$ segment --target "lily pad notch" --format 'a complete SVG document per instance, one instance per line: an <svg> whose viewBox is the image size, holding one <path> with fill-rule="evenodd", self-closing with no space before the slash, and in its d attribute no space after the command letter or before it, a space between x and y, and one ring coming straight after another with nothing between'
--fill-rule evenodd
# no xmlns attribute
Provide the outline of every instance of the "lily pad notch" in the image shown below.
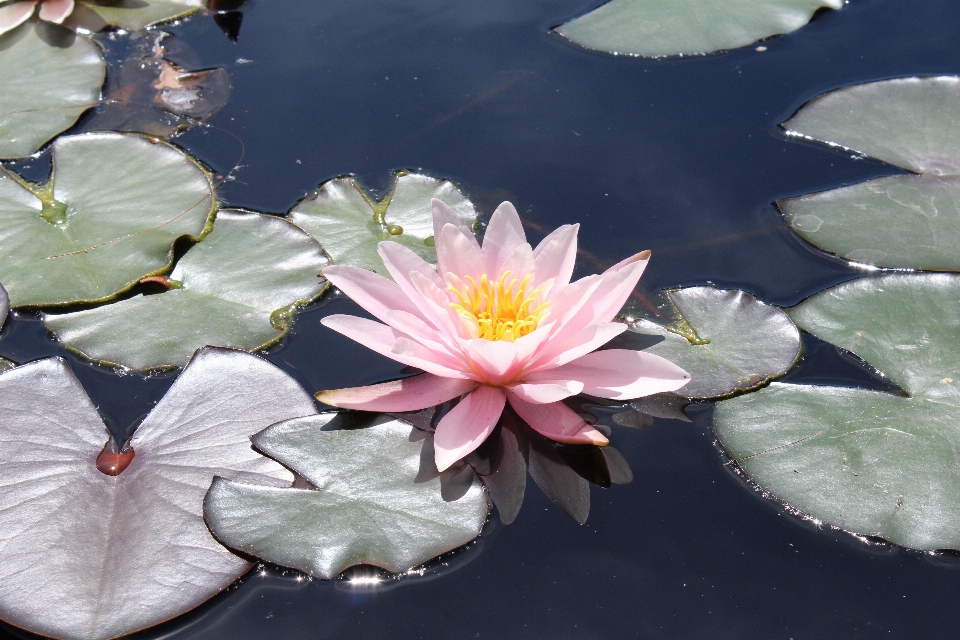
<svg viewBox="0 0 960 640"><path fill-rule="evenodd" d="M210 174L196 161L169 143L139 135L114 133L89 133L57 138L52 147L53 174L47 185L33 185L11 171L0 168L0 244L7 255L0 263L0 280L8 290L12 306L51 306L108 301L137 284L142 278L165 272L172 264L174 243L182 237L198 242L210 231L217 206Z"/></svg>
<svg viewBox="0 0 960 640"><path fill-rule="evenodd" d="M101 471L95 461L111 437L87 394L62 358L46 358L0 374L0 431L8 445L0 451L0 523L6 533L0 543L0 619L37 634L68 640L104 640L132 633L187 612L223 590L253 565L222 547L211 535L202 517L202 500L215 476L274 486L289 486L294 477L285 467L251 450L249 437L272 423L315 413L313 401L291 377L260 357L232 350L209 348L201 350L135 432L125 453L124 468Z"/></svg>
<svg viewBox="0 0 960 640"><path fill-rule="evenodd" d="M279 488L217 478L204 501L204 513L212 534L228 547L324 579L332 579L351 566L365 563L399 574L469 542L478 536L490 510L483 487L475 478L458 501L443 500L439 478L417 481L421 446L411 438L411 425L385 416L371 426L358 429L325 430L337 413L329 413L278 423L253 438L255 448L300 474L317 489Z"/></svg>
<svg viewBox="0 0 960 640"><path fill-rule="evenodd" d="M777 201L790 228L815 246L851 261L882 267L946 271L960 271L960 138L957 123L960 118L960 76L900 78L845 87L819 96L802 107L793 118L782 124L787 134L822 142L886 162L911 173L884 177L828 191Z"/></svg>
<svg viewBox="0 0 960 640"><path fill-rule="evenodd" d="M691 381L675 393L693 399L716 399L752 390L787 372L799 360L801 344L799 332L790 317L777 307L762 302L744 291L718 289L707 285L667 291L681 321L668 327L642 318L629 324L631 332L617 339L623 342L641 340L648 335L663 338L657 344L637 346L645 351L669 359L691 374Z"/></svg>
<svg viewBox="0 0 960 640"><path fill-rule="evenodd" d="M167 281L170 290L150 295L141 295L88 310L42 316L44 324L69 348L90 359L138 370L184 366L195 349L210 345L256 351L280 341L292 325L296 310L320 296L329 286L320 273L330 263L320 245L306 232L278 216L233 210L221 210L209 237L185 251Z"/></svg>
<svg viewBox="0 0 960 640"><path fill-rule="evenodd" d="M341 177L322 184L316 193L297 203L289 213L289 219L309 233L322 244L334 263L364 268L390 277L377 251L378 242L390 240L402 244L433 265L436 261L431 201L436 198L448 205L466 227L473 228L478 217L473 205L452 182L412 172L399 172L395 176L391 191L379 201L371 197L353 177Z"/></svg>

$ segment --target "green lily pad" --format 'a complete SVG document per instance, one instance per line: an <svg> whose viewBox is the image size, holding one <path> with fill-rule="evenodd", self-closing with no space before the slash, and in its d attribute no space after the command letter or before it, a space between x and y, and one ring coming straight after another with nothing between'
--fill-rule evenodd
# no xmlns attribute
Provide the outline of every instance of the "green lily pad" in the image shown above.
<svg viewBox="0 0 960 640"><path fill-rule="evenodd" d="M107 2L98 2L94 0L78 0L73 13L66 19L65 24L73 28L80 27L93 33L109 26L117 27L130 31L138 31L156 24L184 17L203 8L204 4L203 0L118 0Z"/></svg>
<svg viewBox="0 0 960 640"><path fill-rule="evenodd" d="M58 138L53 145L53 178L46 186L32 185L0 167L0 280L7 289L13 307L104 301L131 287L143 277L168 269L172 259L174 242L181 236L199 240L208 232L215 208L212 185L206 172L195 161L170 144L136 135L109 133L92 133Z"/></svg>
<svg viewBox="0 0 960 640"><path fill-rule="evenodd" d="M636 345L651 353L667 358L691 374L691 381L677 392L689 398L715 398L752 389L786 372L798 358L800 347L799 332L787 315L779 309L759 301L747 292L702 286L669 291L668 295L682 319L681 324L668 327L643 319L631 323L630 330L636 333L663 337L662 341L651 345Z"/></svg>
<svg viewBox="0 0 960 640"><path fill-rule="evenodd" d="M879 537L916 549L960 549L960 469L956 463L960 444L960 276L948 274L899 274L851 281L821 292L789 311L802 329L853 353L881 371L905 392L904 396L862 389L775 383L757 392L718 404L713 424L725 448L753 480L787 504L814 518L852 532Z"/></svg>
<svg viewBox="0 0 960 640"><path fill-rule="evenodd" d="M289 214L291 220L316 238L327 251L334 263L355 266L368 269L389 277L377 250L378 243L382 241L400 242L430 263L437 262L433 239L432 199L439 199L452 208L464 224L471 228L476 221L476 213L472 204L451 182L413 173L399 173L390 194L380 201L373 200L352 177L337 178L321 185L316 194L299 202Z"/></svg>
<svg viewBox="0 0 960 640"><path fill-rule="evenodd" d="M679 55L702 54L741 47L767 37L791 32L806 25L819 8L841 9L844 0L613 0L596 9L555 29L561 35L586 48L621 55L656 57Z"/></svg>
<svg viewBox="0 0 960 640"><path fill-rule="evenodd" d="M960 252L956 251L960 232L960 131L956 125L960 114L960 78L952 77L903 78L846 87L815 98L783 125L790 133L836 145L891 163L915 174L885 177L821 193L783 200L777 203L791 228L814 245L852 261L887 267L950 271L960 271Z"/></svg>
<svg viewBox="0 0 960 640"><path fill-rule="evenodd" d="M321 295L328 283L318 275L329 262L318 243L306 233L281 217L225 210L218 213L214 228L205 241L190 248L179 261L169 280L170 290L150 295L139 295L122 301L79 312L43 315L43 323L67 346L92 359L108 362L132 369L144 369L184 366L196 349L207 344L254 351L278 341L291 326L295 309Z"/></svg>
<svg viewBox="0 0 960 640"><path fill-rule="evenodd" d="M28 156L36 151L54 136L71 127L83 112L99 103L106 72L106 64L97 45L87 38L76 34L62 27L45 23L29 22L0 36L0 159Z"/></svg>
<svg viewBox="0 0 960 640"><path fill-rule="evenodd" d="M410 425L395 419L362 429L324 431L333 413L282 422L253 437L254 447L305 477L317 490L267 487L216 478L205 499L204 510L207 523L217 539L229 547L283 566L291 567L328 580L351 566L364 563L400 573L473 540L480 532L489 510L484 490L476 478L461 498L447 503L442 497L439 476L416 483L420 462L421 442L412 442Z"/></svg>

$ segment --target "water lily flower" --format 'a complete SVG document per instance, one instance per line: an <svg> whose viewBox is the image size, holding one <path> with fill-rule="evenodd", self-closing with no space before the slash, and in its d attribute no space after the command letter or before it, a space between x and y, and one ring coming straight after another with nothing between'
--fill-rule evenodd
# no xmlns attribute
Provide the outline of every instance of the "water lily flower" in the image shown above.
<svg viewBox="0 0 960 640"><path fill-rule="evenodd" d="M15 28L30 18L39 4L38 16L41 20L58 24L62 24L64 20L72 14L75 6L75 0L16 0L0 5L0 35Z"/></svg>
<svg viewBox="0 0 960 640"><path fill-rule="evenodd" d="M341 408L383 412L417 411L460 397L460 401L437 424L434 442L437 468L442 471L477 448L493 431L507 402L532 429L557 442L605 445L608 439L561 401L580 392L603 398L623 400L679 389L691 376L670 361L646 352L620 349L596 350L627 329L625 324L613 321L639 280L651 254L647 250L630 257L602 273L570 282L576 257L578 225L565 225L553 231L534 250L527 242L517 210L507 201L495 210L480 247L473 234L444 203L433 200L433 219L437 269L397 242L380 242L378 251L393 281L357 267L334 265L323 270L326 278L381 322L347 315L332 315L321 320L324 325L395 361L424 370L423 374L377 385L317 392L320 402Z"/></svg>

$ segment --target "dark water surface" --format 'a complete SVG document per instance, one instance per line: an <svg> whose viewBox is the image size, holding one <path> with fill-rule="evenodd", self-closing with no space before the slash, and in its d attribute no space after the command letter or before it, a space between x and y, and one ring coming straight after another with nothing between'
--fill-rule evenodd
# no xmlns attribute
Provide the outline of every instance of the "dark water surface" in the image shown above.
<svg viewBox="0 0 960 640"><path fill-rule="evenodd" d="M648 247L655 256L643 280L648 288L706 283L743 288L784 306L861 273L810 247L790 232L771 201L898 172L880 163L785 137L777 127L805 102L829 88L899 75L960 73L960 3L955 0L854 0L840 12L825 12L795 34L729 53L685 59L643 60L585 52L550 34L549 28L596 6L596 0L368 0L332 1L254 0L246 9L238 45L228 41L210 18L199 15L170 30L195 49L204 66L227 66L232 79L232 97L207 128L195 129L175 141L223 174L230 172L245 145L242 166L220 192L228 205L281 213L326 179L353 172L369 187L383 189L395 169L416 169L455 180L487 215L504 198L515 202L535 240L562 223L581 222L581 275ZM190 614L136 637L192 639L332 638L693 639L956 638L960 633L960 560L868 543L796 517L753 490L723 461L710 428L711 404L693 407L694 424L662 420L643 432L620 428L612 439L634 468L634 484L593 491L590 521L575 525L531 483L516 523L504 528L495 515L477 542L412 576L372 589L352 588L348 581L314 582L269 566ZM347 299L328 296L299 316L293 335L267 356L312 390L376 382L396 374L398 366L319 326L323 314L357 311ZM174 376L119 376L70 357L72 366L116 434L128 434L168 388ZM789 380L872 385L869 374L825 344L807 338L807 359ZM22 361L63 352L28 313L11 320L0 338L0 354Z"/></svg>

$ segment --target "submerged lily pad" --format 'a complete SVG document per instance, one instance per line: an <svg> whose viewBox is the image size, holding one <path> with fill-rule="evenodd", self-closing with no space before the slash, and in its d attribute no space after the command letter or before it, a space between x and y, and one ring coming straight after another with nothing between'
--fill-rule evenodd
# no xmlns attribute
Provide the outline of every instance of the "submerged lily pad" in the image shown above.
<svg viewBox="0 0 960 640"><path fill-rule="evenodd" d="M167 137L192 127L211 116L227 102L230 92L229 75L223 68L193 70L198 63L182 61L186 59L195 59L188 46L170 34L162 31L149 31L138 40L134 51L127 59L111 70L106 86L104 103L84 120L83 127L90 132L106 130L141 132L156 136Z"/></svg>
<svg viewBox="0 0 960 640"><path fill-rule="evenodd" d="M888 267L952 271L960 271L960 253L957 249L960 232L960 133L956 124L960 115L960 77L903 78L846 87L815 98L783 125L790 133L851 149L915 173L881 178L833 190L784 200L777 203L793 230L818 247L854 261Z"/></svg>
<svg viewBox="0 0 960 640"><path fill-rule="evenodd" d="M770 36L792 32L807 24L814 13L821 8L841 9L845 0L612 0L594 10L554 29L561 35L586 48L612 53L650 57L701 54L740 47Z"/></svg>
<svg viewBox="0 0 960 640"><path fill-rule="evenodd" d="M305 232L281 217L226 210L219 212L213 230L204 241L187 250L168 279L170 290L150 295L144 295L79 312L43 315L44 324L67 346L90 358L134 369L183 366L195 349L209 344L255 351L279 340L291 326L295 308L318 297L328 284L319 274L329 262L319 244Z"/></svg>
<svg viewBox="0 0 960 640"><path fill-rule="evenodd" d="M215 210L212 186L207 174L197 163L170 144L136 135L111 133L93 133L58 138L53 145L53 176L47 186L32 185L0 167L0 278L10 294L12 307L103 301L132 286L142 278L169 268L174 240L186 236L198 240L208 231Z"/></svg>
<svg viewBox="0 0 960 640"><path fill-rule="evenodd" d="M321 185L316 194L298 203L289 214L291 220L316 238L327 251L334 263L355 266L368 269L389 277L376 249L381 240L399 242L430 263L436 263L436 254L434 246L431 200L435 198L441 200L455 211L465 226L472 227L476 220L476 212L469 200L450 182L414 173L402 173L397 176L392 192L380 201L373 200L352 177L337 178Z"/></svg>
<svg viewBox="0 0 960 640"><path fill-rule="evenodd" d="M352 565L369 564L400 573L476 538L489 512L483 488L476 479L462 497L449 503L442 498L439 478L415 483L420 463L421 444L411 440L411 426L397 419L360 429L327 431L323 429L336 414L324 414L277 424L254 438L254 446L306 478L318 490L268 487L217 478L204 501L205 517L215 536L228 547L329 580Z"/></svg>
<svg viewBox="0 0 960 640"><path fill-rule="evenodd" d="M203 0L112 0L108 1L88 0L78 0L73 12L64 23L73 28L80 28L93 32L112 26L131 31L139 31L149 26L187 16L203 8Z"/></svg>
<svg viewBox="0 0 960 640"><path fill-rule="evenodd" d="M106 73L106 64L97 45L87 38L56 25L30 22L0 36L0 159L28 156L36 151L51 138L72 126L83 112L100 103L100 93Z"/></svg>
<svg viewBox="0 0 960 640"><path fill-rule="evenodd" d="M780 384L717 405L714 427L724 446L752 479L787 504L819 520L856 533L880 537L916 549L960 549L960 474L955 455L960 446L960 276L944 274L888 275L854 280L817 294L789 311L801 328L855 354L884 373L907 394L903 396L863 389Z"/></svg>
<svg viewBox="0 0 960 640"><path fill-rule="evenodd" d="M48 357L0 375L0 526L0 619L46 637L99 640L121 636L175 617L209 599L247 571L251 565L222 547L210 534L202 518L202 500L214 477L288 487L294 477L280 465L251 450L249 437L272 423L316 412L311 398L291 378L261 358L237 351L209 348L199 352L129 441L134 453L102 454L119 462L108 475L97 468L98 455L111 438L99 414L63 359Z"/></svg>
<svg viewBox="0 0 960 640"><path fill-rule="evenodd" d="M668 295L685 322L683 326L666 327L642 318L631 324L630 329L638 334L662 336L663 340L651 346L639 345L646 351L668 359L689 372L692 380L677 392L689 398L713 398L751 389L785 373L799 357L800 343L799 332L787 315L779 309L761 302L746 292L702 286L669 291Z"/></svg>

